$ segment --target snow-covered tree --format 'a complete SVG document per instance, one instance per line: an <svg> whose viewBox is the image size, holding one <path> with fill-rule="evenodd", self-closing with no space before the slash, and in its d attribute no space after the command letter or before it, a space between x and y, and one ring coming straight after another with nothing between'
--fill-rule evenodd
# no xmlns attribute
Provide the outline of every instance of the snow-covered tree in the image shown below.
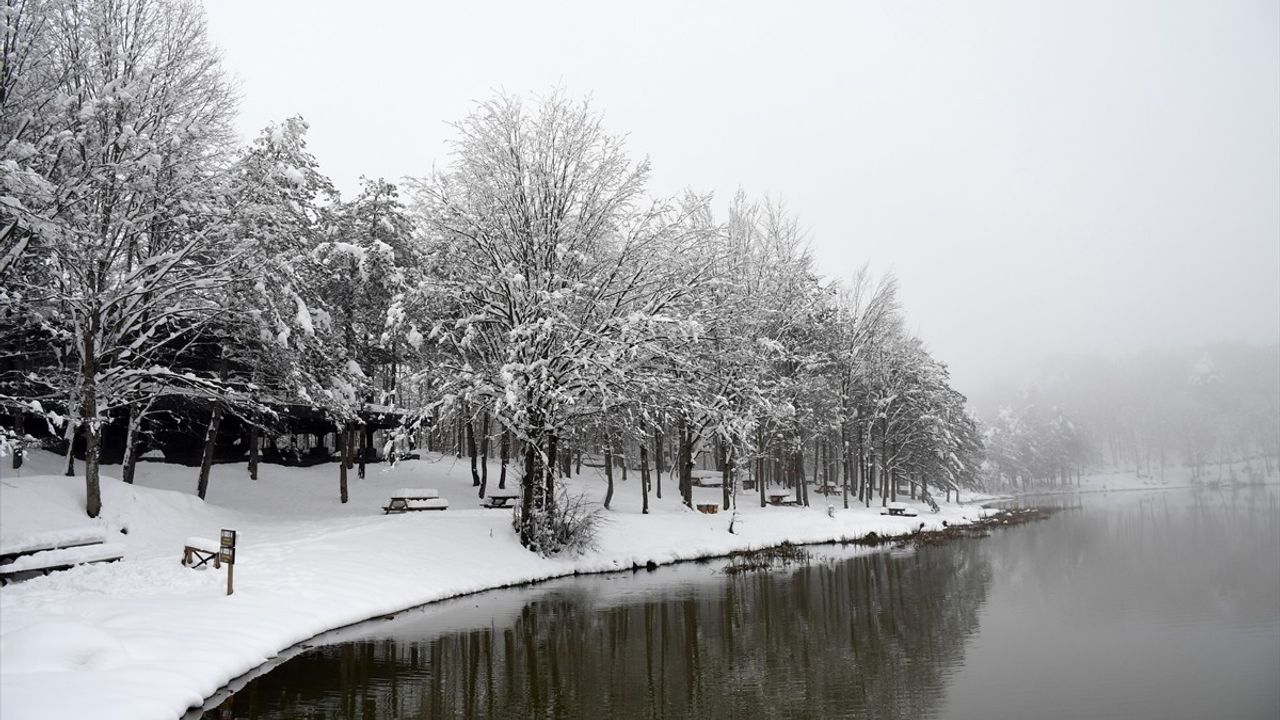
<svg viewBox="0 0 1280 720"><path fill-rule="evenodd" d="M201 386L208 380L171 372L165 360L217 308L210 296L228 282L230 257L217 230L219 176L226 150L232 97L206 36L202 11L194 2L103 1L23 4L21 22L41 28L39 72L50 75L32 83L23 102L34 129L19 131L19 155L30 153L26 164L11 155L3 161L18 163L19 174L7 174L6 192L19 182L28 194L4 205L20 209L3 224L17 229L28 248L9 270L24 301L42 309L42 324L69 339L68 362L54 381L64 398L71 398L86 441L86 510L93 517L100 511L98 476L100 432L111 411L132 403L162 375L175 383Z"/></svg>
<svg viewBox="0 0 1280 720"><path fill-rule="evenodd" d="M672 312L696 285L699 263L684 260L696 257L705 236L683 204L648 201L643 195L649 164L628 159L620 138L608 134L590 108L553 95L530 109L517 99L504 96L481 104L457 126L453 163L448 170L416 185L432 273L414 288L413 313L442 351L436 377L440 394L452 408L484 409L503 427L510 429L525 446L519 533L523 545L546 552L557 550L555 470L560 443L583 418L601 412L614 389L626 386L629 370L648 360L650 344L675 332L693 332L695 326Z"/></svg>

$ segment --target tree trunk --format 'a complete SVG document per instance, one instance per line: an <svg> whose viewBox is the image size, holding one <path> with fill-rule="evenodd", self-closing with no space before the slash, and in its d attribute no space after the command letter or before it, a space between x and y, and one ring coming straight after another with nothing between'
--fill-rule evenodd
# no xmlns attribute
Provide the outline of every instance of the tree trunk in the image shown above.
<svg viewBox="0 0 1280 720"><path fill-rule="evenodd" d="M478 471L477 460L477 449L474 431L474 421L469 415L469 408L464 408L464 412L468 414L465 424L465 428L467 452L470 460L471 475L473 482L473 487L479 487L481 483Z"/></svg>
<svg viewBox="0 0 1280 720"><path fill-rule="evenodd" d="M260 457L261 439L260 429L255 425L251 425L249 433L249 450L248 473L251 480L257 481Z"/></svg>
<svg viewBox="0 0 1280 720"><path fill-rule="evenodd" d="M547 460L545 470L545 493L543 506L547 512L554 512L556 471L558 456L558 437L552 433L547 442Z"/></svg>
<svg viewBox="0 0 1280 720"><path fill-rule="evenodd" d="M505 489L506 485L507 470L510 452L510 438L509 431L504 427L502 431L500 443L500 466L499 489Z"/></svg>
<svg viewBox="0 0 1280 720"><path fill-rule="evenodd" d="M335 439L342 438L342 446L340 454L339 471L340 497L340 502L344 504L348 502L349 497L348 492L348 480L349 458L353 441L352 432L350 427L341 427L339 432L335 432Z"/></svg>
<svg viewBox="0 0 1280 720"><path fill-rule="evenodd" d="M130 403L126 434L124 455L121 473L121 480L128 484L133 484L135 479L137 438L139 428L141 421L141 413L136 403Z"/></svg>
<svg viewBox="0 0 1280 720"><path fill-rule="evenodd" d="M655 487L655 494L658 499L662 498L663 451L663 438L661 430L657 429L654 434L654 455L656 480Z"/></svg>
<svg viewBox="0 0 1280 720"><path fill-rule="evenodd" d="M640 460L642 499L642 514L648 514L649 508L649 490L650 476L647 447L645 442L641 441L639 444Z"/></svg>
<svg viewBox="0 0 1280 720"><path fill-rule="evenodd" d="M487 409L482 415L480 449L481 455L480 466L481 472L479 494L483 498L487 490L487 464L489 449L489 427L490 421Z"/></svg>
<svg viewBox="0 0 1280 720"><path fill-rule="evenodd" d="M607 482L607 488L604 500L603 505L606 510L610 509L610 506L614 492L613 459L613 455L610 445L606 443L604 450L604 463Z"/></svg>
<svg viewBox="0 0 1280 720"><path fill-rule="evenodd" d="M732 499L733 463L732 447L726 443L723 443L721 452L722 462L721 472L722 486L722 509L726 511L730 509Z"/></svg>
<svg viewBox="0 0 1280 720"><path fill-rule="evenodd" d="M224 412L222 403L218 402L213 408L210 421L207 429L198 480L197 495L202 500L206 498L211 470L215 452L217 436Z"/></svg>
<svg viewBox="0 0 1280 720"><path fill-rule="evenodd" d="M534 541L532 519L534 504L534 497L537 486L537 450L534 443L529 442L524 444L524 472L521 481L522 490L521 495L521 509L519 533L522 546L529 548Z"/></svg>
<svg viewBox="0 0 1280 720"><path fill-rule="evenodd" d="M68 422L68 427L65 435L67 440L68 445L66 453L64 475L70 477L75 475L74 445L79 427L79 421L73 413L73 417Z"/></svg>
<svg viewBox="0 0 1280 720"><path fill-rule="evenodd" d="M693 463L690 432L686 421L682 415L678 422L677 432L678 436L678 458L679 490L684 504L688 507L692 508L692 495L691 472Z"/></svg>
<svg viewBox="0 0 1280 720"><path fill-rule="evenodd" d="M12 469L16 470L21 468L23 463L25 450L24 444L25 430L25 413L18 409L15 414L15 434L17 439L12 457Z"/></svg>
<svg viewBox="0 0 1280 720"><path fill-rule="evenodd" d="M360 439L357 445L358 454L358 477L363 480L366 476L366 466L367 458L372 442L372 427L366 423L356 425L354 432L358 433Z"/></svg>
<svg viewBox="0 0 1280 720"><path fill-rule="evenodd" d="M841 432L840 457L842 476L842 486L843 506L844 510L849 508L849 489L851 466L850 450L847 424L842 423Z"/></svg>

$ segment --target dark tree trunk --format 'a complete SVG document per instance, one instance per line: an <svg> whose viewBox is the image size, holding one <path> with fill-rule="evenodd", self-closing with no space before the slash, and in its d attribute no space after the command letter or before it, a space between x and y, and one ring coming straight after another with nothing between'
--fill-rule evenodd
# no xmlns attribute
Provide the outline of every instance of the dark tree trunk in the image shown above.
<svg viewBox="0 0 1280 720"><path fill-rule="evenodd" d="M611 508L610 506L614 492L613 459L612 450L607 443L604 449L604 462L607 485L606 495L604 499L603 505L606 510Z"/></svg>
<svg viewBox="0 0 1280 720"><path fill-rule="evenodd" d="M659 429L654 432L654 455L656 482L655 485L655 498L662 499L662 493L663 455L663 436L661 430Z"/></svg>
<svg viewBox="0 0 1280 720"><path fill-rule="evenodd" d="M335 439L342 437L342 446L340 452L339 470L340 492L340 502L344 504L349 501L348 486L348 474L351 451L353 443L353 432L349 426L341 428L340 432L335 432Z"/></svg>
<svg viewBox="0 0 1280 720"><path fill-rule="evenodd" d="M459 411L458 417L455 426L457 453L457 459L463 459L465 450L466 426L465 412Z"/></svg>
<svg viewBox="0 0 1280 720"><path fill-rule="evenodd" d="M261 432L257 425L252 425L249 430L249 450L248 473L251 480L257 480L259 467L261 443Z"/></svg>
<svg viewBox="0 0 1280 720"><path fill-rule="evenodd" d="M487 490L487 464L489 449L489 414L487 410L482 414L481 427L481 432L480 451L481 455L480 466L481 472L479 492L479 497L484 497Z"/></svg>
<svg viewBox="0 0 1280 720"><path fill-rule="evenodd" d="M74 417L68 423L68 428L66 434L68 444L66 453L64 475L70 477L75 476L75 466L74 447L79 429L79 422L78 418Z"/></svg>
<svg viewBox="0 0 1280 720"><path fill-rule="evenodd" d="M366 423L357 426L355 431L359 434L360 440L358 447L359 456L358 459L358 477L363 480L366 476L366 464L368 455L372 445L372 438L373 430L371 426Z"/></svg>
<svg viewBox="0 0 1280 720"><path fill-rule="evenodd" d="M649 508L649 491L650 475L646 443L642 441L639 445L641 472L642 506L642 514L648 514Z"/></svg>
<svg viewBox="0 0 1280 720"><path fill-rule="evenodd" d="M677 432L678 436L678 460L679 489L683 502L688 507L692 507L692 494L691 473L693 463L690 430L686 421L682 415L678 422Z"/></svg>
<svg viewBox="0 0 1280 720"><path fill-rule="evenodd" d="M731 505L733 488L732 489L733 479L733 462L732 447L726 443L721 445L722 449L721 453L722 459L721 471L722 489L722 509L728 511Z"/></svg>
<svg viewBox="0 0 1280 720"><path fill-rule="evenodd" d="M213 408L210 421L207 429L198 480L197 495L202 500L206 498L216 446L216 441L224 411L222 404L218 402Z"/></svg>
<svg viewBox="0 0 1280 720"><path fill-rule="evenodd" d="M522 490L521 495L520 536L521 544L525 547L530 547L534 540L533 535L532 517L534 509L534 498L538 485L537 471L539 466L537 455L537 450L534 443L525 443L524 448L524 472L521 481Z"/></svg>
<svg viewBox="0 0 1280 720"><path fill-rule="evenodd" d="M14 427L17 438L17 442L12 457L12 469L16 470L21 468L24 460L25 448L23 442L25 435L25 413L19 410L15 414L15 425Z"/></svg>
<svg viewBox="0 0 1280 720"><path fill-rule="evenodd" d="M547 458L544 481L545 485L544 508L549 512L554 512L556 472L558 457L558 437L552 433L547 442Z"/></svg>
<svg viewBox="0 0 1280 720"><path fill-rule="evenodd" d="M470 461L471 474L473 482L473 487L479 487L481 484L478 470L477 459L477 448L474 430L474 421L469 416L469 407L463 411L468 412L468 416L465 423L465 438L467 451Z"/></svg>
<svg viewBox="0 0 1280 720"><path fill-rule="evenodd" d="M506 489L507 470L510 453L510 436L508 431L505 427L502 431L500 443L500 466L499 489Z"/></svg>
<svg viewBox="0 0 1280 720"><path fill-rule="evenodd" d="M129 407L124 454L121 476L122 481L133 485L136 473L137 439L138 431L141 421L141 412L138 407L137 403L131 403Z"/></svg>

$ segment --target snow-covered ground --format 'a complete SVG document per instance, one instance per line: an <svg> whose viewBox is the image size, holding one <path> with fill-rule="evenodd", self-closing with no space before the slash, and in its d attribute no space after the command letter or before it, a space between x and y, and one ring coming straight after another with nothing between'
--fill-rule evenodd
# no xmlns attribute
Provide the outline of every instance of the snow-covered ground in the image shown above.
<svg viewBox="0 0 1280 720"><path fill-rule="evenodd" d="M0 590L0 716L6 720L104 718L173 720L227 683L290 646L329 629L452 596L580 572L601 572L710 556L783 542L810 543L861 537L867 533L898 534L977 518L978 506L945 504L937 515L920 506L919 518L884 517L876 507L841 510L838 496L829 517L826 498L816 495L814 508L758 507L757 495L742 495L734 535L727 532L732 514L704 515L682 507L670 482L663 500L651 497L651 514L640 515L638 473L617 485L613 510L605 512L597 549L580 557L545 559L521 549L511 528L511 511L481 509L466 461L437 456L396 466L370 465L367 479L350 478L350 502L339 504L336 465L296 468L263 465L259 481L249 481L243 464L215 466L207 503L195 497L196 469L157 463L139 463L136 486L104 477L102 526L108 541L125 545L122 562L87 566L7 585ZM92 526L83 513L83 478L61 476L61 458L37 451L21 470L0 469L0 549L17 545L33 534ZM234 595L225 596L225 570L185 568L178 562L188 537L217 538L221 527L238 530ZM403 487L435 488L451 503L448 511L383 515L390 492ZM583 467L585 475L569 482L573 488L601 500L605 485L597 470ZM694 488L696 501L719 502L719 488ZM118 467L105 467L104 476L118 476ZM497 468L491 465L491 486L496 486Z"/></svg>

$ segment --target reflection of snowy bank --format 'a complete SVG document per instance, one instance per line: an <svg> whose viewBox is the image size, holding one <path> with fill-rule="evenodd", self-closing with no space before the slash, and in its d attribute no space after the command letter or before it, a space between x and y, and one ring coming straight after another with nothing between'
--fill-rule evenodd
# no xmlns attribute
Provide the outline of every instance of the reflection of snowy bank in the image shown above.
<svg viewBox="0 0 1280 720"><path fill-rule="evenodd" d="M641 515L638 482L618 482L613 509L605 514L597 550L579 558L544 559L522 550L511 533L510 512L480 509L466 464L436 457L388 468L373 466L366 480L351 479L351 502L338 504L335 467L285 468L265 465L260 481L248 481L241 466L215 465L208 504L194 497L195 471L189 468L155 463L139 464L136 487L105 479L103 525L112 539L125 545L125 560L109 566L87 566L5 587L0 594L0 717L174 719L234 679L288 648L328 630L441 599L577 573L606 572L706 557L782 543L813 543L857 538L867 534L892 535L969 521L980 509L946 504L940 513L911 518L879 516L877 507L844 509L772 507L760 508L755 495L741 495L739 512L706 516L686 509L674 497L650 498L652 513ZM19 474L0 483L0 521L5 543L27 534L84 524L82 479L61 477L57 457L35 452ZM239 530L235 595L226 598L222 571L185 569L178 562L186 537L215 536L220 527ZM435 487L451 503L449 511L384 516L380 509L394 489L404 487ZM596 603L625 602L628 595L644 591L648 577L642 572L636 582L616 583L601 576ZM714 563L651 576L668 591L673 578L688 578L690 592L697 592L697 578L721 567ZM594 473L569 483L597 498L603 494L604 482ZM717 502L721 489L695 487L695 502ZM466 602L461 600L451 621L467 623ZM497 602L492 594L471 598L471 604Z"/></svg>

